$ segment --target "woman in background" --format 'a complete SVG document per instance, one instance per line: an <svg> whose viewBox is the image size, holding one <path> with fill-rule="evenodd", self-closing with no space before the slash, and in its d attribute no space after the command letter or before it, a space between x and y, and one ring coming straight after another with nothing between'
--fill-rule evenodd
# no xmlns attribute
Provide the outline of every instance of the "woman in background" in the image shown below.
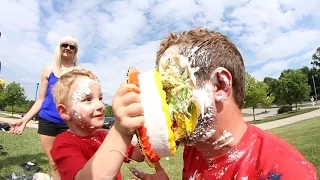
<svg viewBox="0 0 320 180"><path fill-rule="evenodd" d="M44 151L49 161L50 166L52 171L52 175L55 180L59 180L61 179L50 153L55 137L59 134L67 130L68 128L67 126L60 116L57 111L56 106L53 100L52 91L52 87L63 74L70 71L77 66L77 61L78 45L77 41L74 37L70 36L65 36L61 38L61 39L55 50L53 59L53 63L44 67L41 76L41 84L40 88L39 95L33 106L31 108L25 115L25 116L13 123L13 128L11 128L10 133L15 134L21 134L25 128L27 123L38 113L40 117L38 128L38 132L40 135L40 140Z"/></svg>

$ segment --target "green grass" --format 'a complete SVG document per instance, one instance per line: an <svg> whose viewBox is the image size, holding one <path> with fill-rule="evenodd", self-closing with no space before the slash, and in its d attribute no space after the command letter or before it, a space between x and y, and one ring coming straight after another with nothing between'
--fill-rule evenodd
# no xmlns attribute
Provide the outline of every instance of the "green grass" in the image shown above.
<svg viewBox="0 0 320 180"><path fill-rule="evenodd" d="M30 175L29 171L25 173L20 165L29 161L32 161L38 163L40 168L41 168L41 172L48 173L49 171L49 167L46 156L43 152L40 142L39 136L36 131L36 129L26 128L22 135L16 135L10 134L6 132L0 131L0 144L4 146L4 150L0 151L0 180L4 176L12 174L12 172L16 172L18 174L23 174Z"/></svg>
<svg viewBox="0 0 320 180"><path fill-rule="evenodd" d="M179 147L175 156L170 158L168 159L170 160L163 159L161 160L161 164L167 173L170 178L171 179L176 180L181 179L182 175L182 169L183 163L182 159L183 147ZM148 166L147 163L143 162L144 163L138 163L132 162L129 164L125 164L123 165L121 170L123 178L124 179L132 179L132 177L134 177L129 170L129 167L134 167L140 170L142 170L149 173L153 173L154 172L153 169Z"/></svg>
<svg viewBox="0 0 320 180"><path fill-rule="evenodd" d="M249 117L253 115L250 113L242 113L243 118L244 117Z"/></svg>
<svg viewBox="0 0 320 180"><path fill-rule="evenodd" d="M270 132L276 134L287 141L299 150L306 158L308 160L313 163L317 170L318 177L320 177L320 160L319 156L320 152L320 117L316 117L318 118L313 118L292 124L290 125L284 126L270 130Z"/></svg>
<svg viewBox="0 0 320 180"><path fill-rule="evenodd" d="M312 104L301 104L303 105L299 104L298 103L298 107L313 107ZM315 106L319 105L319 102L318 104L314 104ZM295 105L292 106L295 107Z"/></svg>
<svg viewBox="0 0 320 180"><path fill-rule="evenodd" d="M46 157L42 150L38 134L37 135L36 129L26 128L22 136L13 135L0 131L0 144L4 146L5 150L2 151L0 157L0 177L11 174L13 172L17 172L18 174L25 173L20 166L20 164L30 161L34 161L38 163L41 169L41 172L48 173L49 171L49 166ZM320 152L320 135L319 131L320 127L320 118L312 118L312 119L270 130L270 132L277 134L299 149L302 154L306 156L306 158L314 164L319 174L320 174L320 159L317 157ZM162 158L161 163L171 179L181 179L182 167L183 166L182 155L183 148L179 148L175 157L173 157L168 160ZM122 170L123 179L129 179L133 177L129 171L129 167L133 166L139 169L150 173L155 172L145 162L139 163L132 162L132 163L123 165Z"/></svg>
<svg viewBox="0 0 320 180"><path fill-rule="evenodd" d="M316 110L320 109L318 108L309 108L305 109L301 109L296 112L294 109L294 111L286 112L288 113L279 114L274 116L270 116L263 119L254 121L250 121L249 123L254 124L258 124L274 121L282 119L287 118L298 115L310 112Z"/></svg>

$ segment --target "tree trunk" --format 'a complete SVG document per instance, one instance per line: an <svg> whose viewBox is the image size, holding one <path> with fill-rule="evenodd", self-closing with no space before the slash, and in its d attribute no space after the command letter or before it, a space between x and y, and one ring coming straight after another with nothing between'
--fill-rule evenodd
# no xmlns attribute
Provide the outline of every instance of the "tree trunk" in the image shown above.
<svg viewBox="0 0 320 180"><path fill-rule="evenodd" d="M296 113L298 109L297 108L297 101L296 104Z"/></svg>
<svg viewBox="0 0 320 180"><path fill-rule="evenodd" d="M254 112L255 108L253 106L253 117L255 122L255 110Z"/></svg>
<svg viewBox="0 0 320 180"><path fill-rule="evenodd" d="M13 118L13 106L14 108L13 104L11 109L12 115Z"/></svg>

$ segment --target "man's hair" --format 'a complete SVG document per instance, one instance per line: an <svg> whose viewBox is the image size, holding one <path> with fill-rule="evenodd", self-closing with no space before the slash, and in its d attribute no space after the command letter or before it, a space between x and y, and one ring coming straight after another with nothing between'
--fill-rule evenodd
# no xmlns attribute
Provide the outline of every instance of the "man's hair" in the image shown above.
<svg viewBox="0 0 320 180"><path fill-rule="evenodd" d="M226 36L214 31L209 31L203 28L196 28L189 31L178 33L171 33L160 43L160 47L157 53L157 57L156 62L157 65L167 49L173 46L177 46L180 55L188 56L192 67L199 67L200 69L195 74L197 82L200 87L212 80L214 70L218 67L224 67L231 73L232 77L232 81L233 97L237 106L241 109L243 105L244 101L245 93L245 69L243 60L241 54L237 48Z"/></svg>
<svg viewBox="0 0 320 180"><path fill-rule="evenodd" d="M68 97L69 92L71 87L76 79L77 78L81 76L89 77L90 79L99 81L96 75L94 74L90 71L83 68L77 68L61 76L54 86L52 91L54 99L54 103L55 101L56 105L61 104L65 104Z"/></svg>

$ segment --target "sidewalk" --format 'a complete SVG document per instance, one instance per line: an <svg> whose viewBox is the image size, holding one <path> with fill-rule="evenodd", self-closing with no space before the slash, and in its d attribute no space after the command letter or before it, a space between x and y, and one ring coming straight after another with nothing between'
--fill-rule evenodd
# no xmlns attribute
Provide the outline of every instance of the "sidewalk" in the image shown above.
<svg viewBox="0 0 320 180"><path fill-rule="evenodd" d="M267 117L273 116L277 115L277 112L279 108L270 108L266 110L269 112L265 113L264 114L265 109L257 108L259 109L255 109L256 114L255 118L257 119L255 120L261 120ZM314 106L300 107L298 108L302 109L317 108L320 108L320 104L318 104ZM248 109L242 109L242 112L248 114L252 114L252 109L250 109L246 108ZM250 116L244 117L245 121L253 121L253 117L252 115ZM292 109L295 110L295 107Z"/></svg>
<svg viewBox="0 0 320 180"><path fill-rule="evenodd" d="M0 117L0 122L3 122L11 124L17 120L19 119L10 118L6 118ZM38 121L34 121L32 120L28 122L26 126L32 128L38 128ZM136 136L133 136L132 142L134 145L137 141L137 140Z"/></svg>
<svg viewBox="0 0 320 180"><path fill-rule="evenodd" d="M6 111L1 111L0 114L7 115L8 116L12 116L12 113L4 112ZM21 114L19 114L13 113L13 117L21 118L22 117Z"/></svg>
<svg viewBox="0 0 320 180"><path fill-rule="evenodd" d="M278 127L283 126L290 124L308 119L315 117L320 117L320 109L318 110L317 110L302 114L278 120L260 124L258 124L254 125L264 130L266 130ZM8 118L4 118L0 117L0 122L6 122L10 124L11 124L17 120L18 119ZM27 123L27 127L36 128L38 128L38 121L34 121L32 120ZM135 135L132 142L136 142L137 140Z"/></svg>
<svg viewBox="0 0 320 180"><path fill-rule="evenodd" d="M11 124L20 119L10 118L6 118L0 117L0 122L5 122ZM27 124L26 126L29 127L34 128L38 128L38 121L36 121L30 120Z"/></svg>
<svg viewBox="0 0 320 180"><path fill-rule="evenodd" d="M260 124L256 124L256 126L264 130L266 130L282 126L290 124L301 121L315 117L320 117L320 109L306 113L294 116L291 117L278 120L265 123Z"/></svg>

